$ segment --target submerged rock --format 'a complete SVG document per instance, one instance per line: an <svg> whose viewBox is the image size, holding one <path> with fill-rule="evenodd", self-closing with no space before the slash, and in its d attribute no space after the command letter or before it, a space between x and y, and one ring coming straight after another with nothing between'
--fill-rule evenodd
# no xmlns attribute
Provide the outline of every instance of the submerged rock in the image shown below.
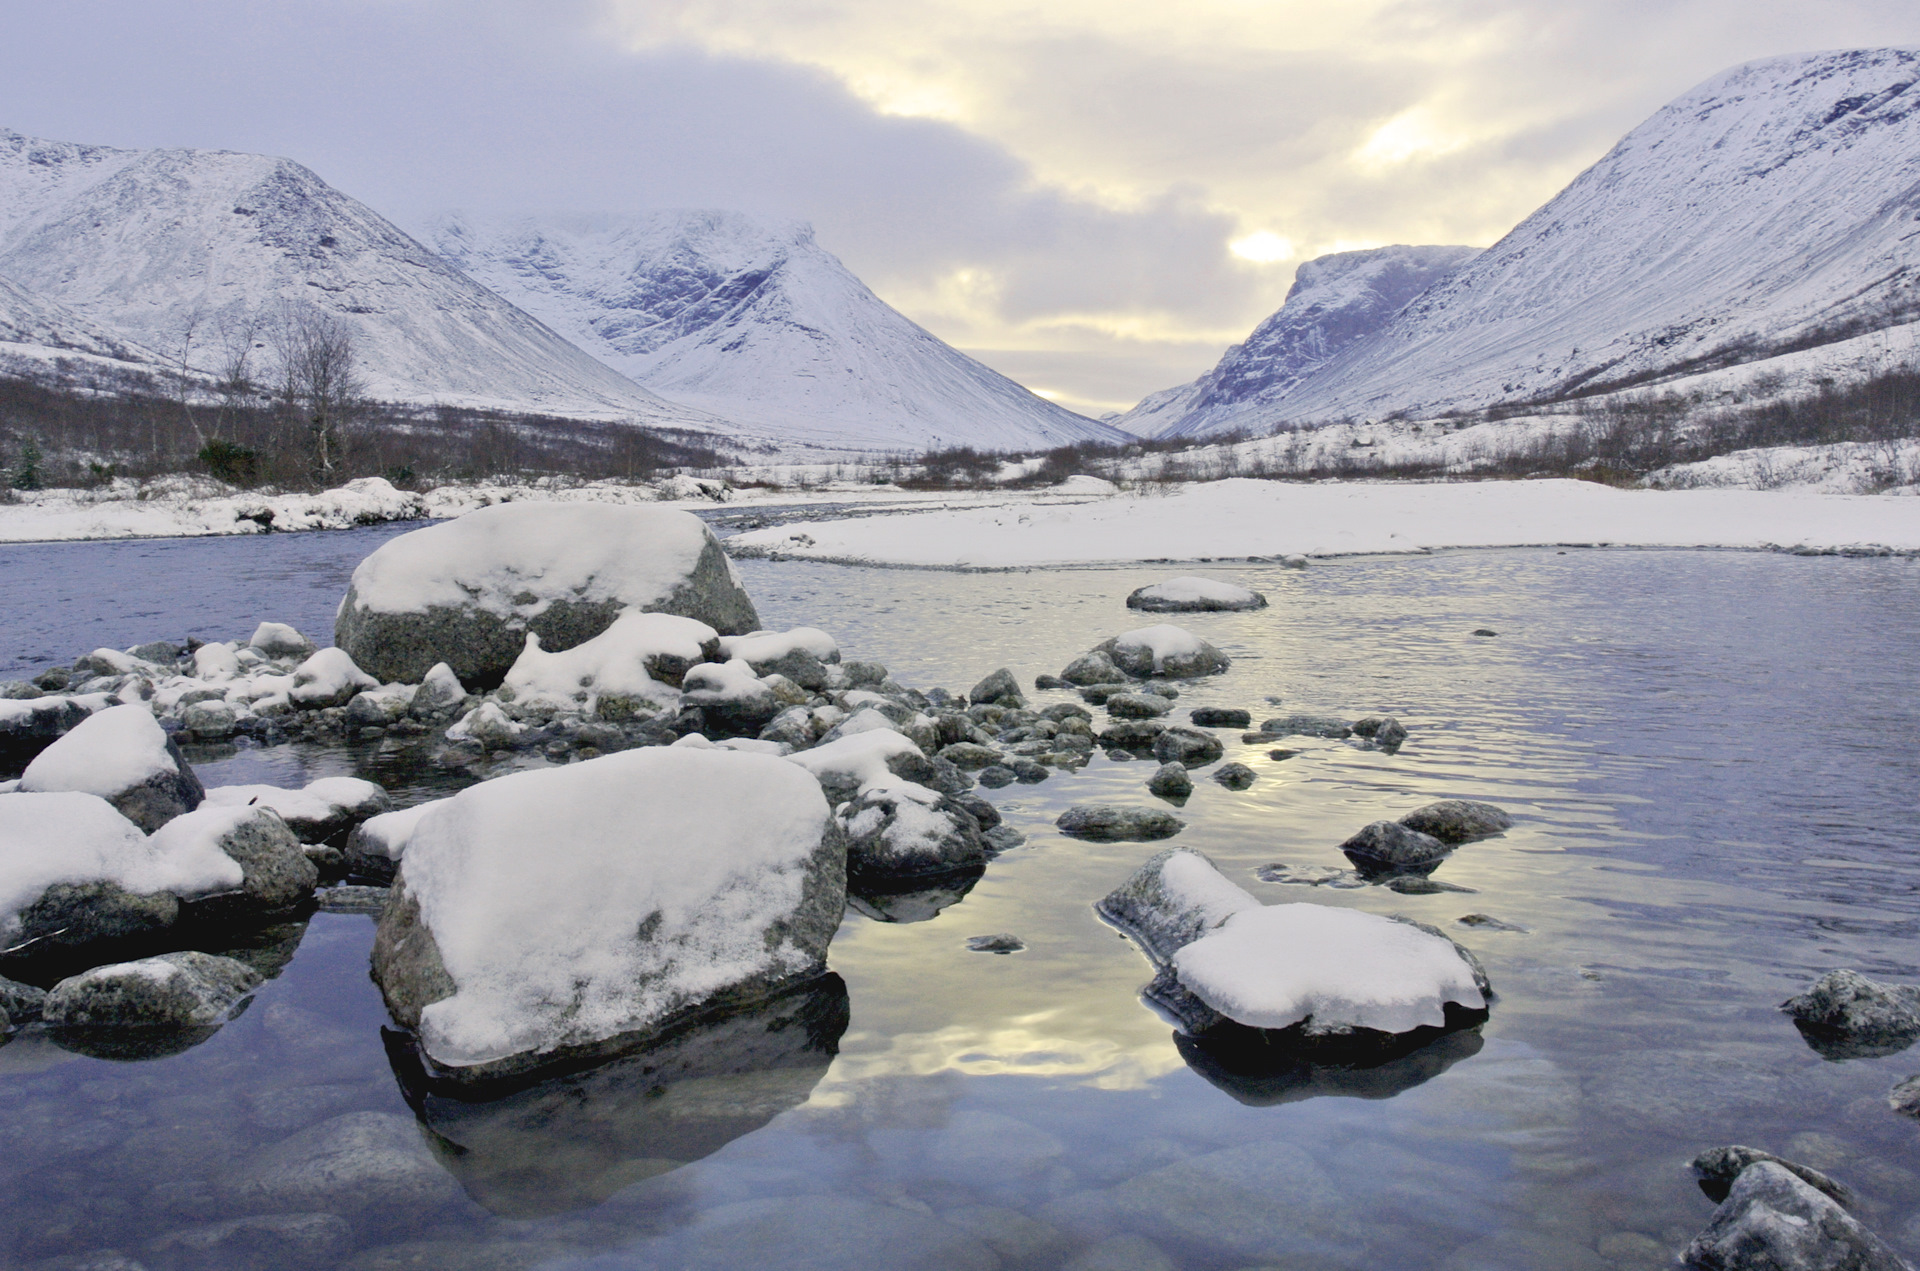
<svg viewBox="0 0 1920 1271"><path fill-rule="evenodd" d="M218 1025L227 1019L234 1006L260 984L262 978L251 968L235 960L189 950L131 962L98 967L57 983L44 1000L43 1017L48 1024L73 1028L192 1028Z"/></svg>
<svg viewBox="0 0 1920 1271"><path fill-rule="evenodd" d="M1438 839L1395 822L1377 821L1368 825L1341 844L1339 848L1362 873L1372 878L1398 874L1428 874L1452 853L1453 847Z"/></svg>
<svg viewBox="0 0 1920 1271"><path fill-rule="evenodd" d="M403 1215L411 1217L457 1198L458 1188L429 1150L421 1129L411 1117L382 1112L366 1111L345 1114L306 1128L261 1152L227 1179L223 1189L231 1202L245 1209L286 1212L321 1211L349 1215L367 1212L389 1219Z"/></svg>
<svg viewBox="0 0 1920 1271"><path fill-rule="evenodd" d="M547 651L564 651L601 633L626 609L667 613L699 620L726 636L758 630L758 615L710 529L690 513L649 506L515 502L493 506L390 540L360 563L340 609L334 639L362 668L383 681L417 683L435 663L445 662L468 686L497 684L521 654L527 632L537 633Z"/></svg>
<svg viewBox="0 0 1920 1271"><path fill-rule="evenodd" d="M1888 1099L1889 1106L1895 1111L1910 1117L1920 1118L1920 1074L1909 1078L1898 1084L1889 1092Z"/></svg>
<svg viewBox="0 0 1920 1271"><path fill-rule="evenodd" d="M1773 1161L1760 1161L1745 1168L1733 1183L1726 1200L1715 1213L1709 1226L1689 1244L1682 1258L1683 1265L1702 1271L1911 1271L1906 1261L1832 1199Z"/></svg>
<svg viewBox="0 0 1920 1271"><path fill-rule="evenodd" d="M1443 800L1422 806L1398 819L1401 825L1449 844L1458 845L1502 832L1513 825L1513 819L1508 813L1492 804L1466 800Z"/></svg>
<svg viewBox="0 0 1920 1271"><path fill-rule="evenodd" d="M132 704L109 708L86 719L42 751L25 769L18 788L21 793L84 792L104 799L136 825L151 834L172 818L198 807L206 793L188 762L145 705Z"/></svg>
<svg viewBox="0 0 1920 1271"><path fill-rule="evenodd" d="M762 755L675 746L634 750L555 768L518 773L470 787L426 812L410 836L390 900L377 927L372 971L397 1022L415 1031L427 1063L452 1080L488 1080L522 1075L552 1062L624 1050L719 1004L740 1005L819 974L846 901L846 840L813 775L788 760Z"/></svg>
<svg viewBox="0 0 1920 1271"><path fill-rule="evenodd" d="M147 1247L148 1254L162 1267L217 1267L225 1271L288 1271L338 1266L353 1244L352 1226L344 1219L332 1213L298 1213L251 1216L173 1231L154 1239Z"/></svg>
<svg viewBox="0 0 1920 1271"><path fill-rule="evenodd" d="M998 933L967 938L966 945L970 951L998 954L1008 954L1025 950L1026 946L1020 938L1010 933Z"/></svg>
<svg viewBox="0 0 1920 1271"><path fill-rule="evenodd" d="M1075 805L1056 819L1056 827L1069 836L1100 841L1153 841L1172 837L1185 827L1185 822L1162 809L1126 807L1111 805Z"/></svg>
<svg viewBox="0 0 1920 1271"><path fill-rule="evenodd" d="M1262 725L1261 732L1271 738L1300 735L1336 740L1344 739L1352 735L1353 730L1345 721L1332 717L1307 714L1295 714L1266 720Z"/></svg>
<svg viewBox="0 0 1920 1271"><path fill-rule="evenodd" d="M1905 1049L1920 1039L1920 987L1882 985L1848 968L1827 973L1803 993L1783 1002L1779 1008L1793 1019L1811 1046L1830 1059L1887 1056Z"/></svg>
<svg viewBox="0 0 1920 1271"><path fill-rule="evenodd" d="M1142 587L1131 593L1126 602L1129 608L1149 612L1223 612L1256 610L1267 607L1268 601L1264 595L1239 585L1218 580L1188 576Z"/></svg>

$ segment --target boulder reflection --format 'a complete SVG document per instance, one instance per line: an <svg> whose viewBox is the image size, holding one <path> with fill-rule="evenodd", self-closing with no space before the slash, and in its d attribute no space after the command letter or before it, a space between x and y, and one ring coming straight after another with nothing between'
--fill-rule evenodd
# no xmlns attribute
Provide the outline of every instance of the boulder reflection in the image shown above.
<svg viewBox="0 0 1920 1271"><path fill-rule="evenodd" d="M849 1020L848 992L841 978L830 973L776 998L718 1020L706 1022L590 1069L559 1075L485 1099L429 1079L407 1035L383 1029L389 1058L405 1098L428 1129L436 1154L474 1200L498 1216L530 1219L599 1205L626 1186L701 1159L805 1101L833 1059Z"/></svg>
<svg viewBox="0 0 1920 1271"><path fill-rule="evenodd" d="M939 876L935 881L921 879L897 889L880 885L868 880L849 880L848 905L874 921L898 924L910 924L929 920L964 899L985 873L982 868Z"/></svg>
<svg viewBox="0 0 1920 1271"><path fill-rule="evenodd" d="M1393 1047L1366 1054L1314 1055L1274 1042L1274 1036L1260 1030L1231 1026L1196 1036L1177 1031L1173 1039L1180 1054L1192 1070L1242 1104L1269 1106L1325 1096L1386 1100L1431 1079L1480 1051L1485 1042L1477 1028L1442 1033L1436 1029L1416 1030L1425 1036L1403 1035L1415 1048Z"/></svg>

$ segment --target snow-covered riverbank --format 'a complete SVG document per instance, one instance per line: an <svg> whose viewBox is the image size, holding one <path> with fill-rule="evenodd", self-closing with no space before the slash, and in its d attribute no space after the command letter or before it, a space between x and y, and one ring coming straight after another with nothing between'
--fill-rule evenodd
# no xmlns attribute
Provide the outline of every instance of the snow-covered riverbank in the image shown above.
<svg viewBox="0 0 1920 1271"><path fill-rule="evenodd" d="M1296 484L1240 479L1171 487L1166 493L1130 494L1065 506L1038 507L1005 498L996 505L785 525L743 533L728 541L731 553L747 555L932 567L1004 568L1041 565L1407 552L1445 548L1578 544L1582 545L1920 552L1920 498L1729 490L1622 490L1571 480L1452 483L1339 482Z"/></svg>

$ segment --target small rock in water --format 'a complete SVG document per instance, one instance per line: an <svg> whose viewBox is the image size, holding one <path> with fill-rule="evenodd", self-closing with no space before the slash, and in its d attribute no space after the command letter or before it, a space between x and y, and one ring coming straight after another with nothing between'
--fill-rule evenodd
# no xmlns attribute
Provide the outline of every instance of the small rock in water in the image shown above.
<svg viewBox="0 0 1920 1271"><path fill-rule="evenodd" d="M971 703L990 703L1024 707L1025 700L1020 692L1017 681L1009 669L1001 668L978 682L969 692L968 698Z"/></svg>
<svg viewBox="0 0 1920 1271"><path fill-rule="evenodd" d="M1176 762L1168 762L1157 769L1147 782L1148 791L1163 798L1184 799L1192 793L1193 783L1185 766Z"/></svg>
<svg viewBox="0 0 1920 1271"><path fill-rule="evenodd" d="M983 830L981 836L990 851L996 854L1018 848L1026 842L1026 835L1003 823Z"/></svg>
<svg viewBox="0 0 1920 1271"><path fill-rule="evenodd" d="M378 917L384 909L390 893L389 888L359 885L341 885L324 890L316 894L317 908L323 912L342 914L357 914Z"/></svg>
<svg viewBox="0 0 1920 1271"><path fill-rule="evenodd" d="M1731 1186L1747 1168L1759 1162L1769 1162L1783 1168L1841 1205L1852 1205L1855 1199L1849 1189L1819 1171L1760 1149L1739 1145L1732 1145L1708 1150L1695 1157L1689 1167L1708 1195L1717 1202L1725 1199Z"/></svg>
<svg viewBox="0 0 1920 1271"><path fill-rule="evenodd" d="M1236 728L1245 729L1251 727L1251 712L1246 709L1214 707L1197 707L1191 711L1191 722L1195 727L1208 728Z"/></svg>
<svg viewBox="0 0 1920 1271"><path fill-rule="evenodd" d="M1305 714L1295 714L1266 720L1261 727L1261 732L1277 737L1300 735L1336 740L1343 740L1352 735L1353 729L1344 721L1333 717Z"/></svg>
<svg viewBox="0 0 1920 1271"><path fill-rule="evenodd" d="M970 937L966 943L970 951L1005 954L1021 951L1026 947L1020 938L1010 933L997 933L989 935Z"/></svg>
<svg viewBox="0 0 1920 1271"><path fill-rule="evenodd" d="M1340 849L1362 872L1377 876L1402 873L1428 874L1453 851L1451 846L1435 838L1390 821L1377 821L1367 826L1340 845Z"/></svg>
<svg viewBox="0 0 1920 1271"><path fill-rule="evenodd" d="M992 764L980 770L978 777L979 784L988 788L1000 788L1013 784L1017 776L1011 768L998 764Z"/></svg>
<svg viewBox="0 0 1920 1271"><path fill-rule="evenodd" d="M1058 829L1070 836L1100 841L1154 841L1171 837L1184 828L1186 822L1161 809L1120 807L1111 805L1077 805L1061 815L1056 822Z"/></svg>
<svg viewBox="0 0 1920 1271"><path fill-rule="evenodd" d="M1489 803L1450 799L1428 804L1399 818L1399 824L1451 844L1461 844L1502 832L1513 825L1512 817L1503 810Z"/></svg>
<svg viewBox="0 0 1920 1271"><path fill-rule="evenodd" d="M1830 971L1805 992L1782 1003L1780 1009L1792 1017L1811 1046L1829 1058L1856 1058L1889 1055L1909 1047L1920 1035L1920 990L1909 986L1884 986L1851 969Z"/></svg>
<svg viewBox="0 0 1920 1271"><path fill-rule="evenodd" d="M1187 576L1140 588L1128 595L1127 608L1150 612L1225 612L1264 609L1268 602L1264 595L1241 586L1219 580Z"/></svg>
<svg viewBox="0 0 1920 1271"><path fill-rule="evenodd" d="M1262 881L1279 884L1321 886L1329 886L1338 889L1354 889L1368 886L1367 882L1355 870L1324 866L1295 867L1280 863L1260 867L1255 874Z"/></svg>
<svg viewBox="0 0 1920 1271"><path fill-rule="evenodd" d="M57 983L44 1000L43 1016L50 1025L85 1028L190 1028L217 1025L225 1020L236 1003L260 984L262 978L251 968L235 960L189 950L128 963L98 967Z"/></svg>
<svg viewBox="0 0 1920 1271"><path fill-rule="evenodd" d="M1476 628L1471 634L1476 637L1495 637L1499 634L1491 628Z"/></svg>
<svg viewBox="0 0 1920 1271"><path fill-rule="evenodd" d="M1248 789L1255 781L1256 775L1252 769L1243 763L1234 762L1223 765L1212 774L1214 780L1224 787L1235 791Z"/></svg>
<svg viewBox="0 0 1920 1271"><path fill-rule="evenodd" d="M1221 758L1225 750L1219 740L1211 734L1195 729L1175 726L1166 728L1154 738L1152 744L1154 756L1163 762L1179 762L1190 768L1204 766Z"/></svg>
<svg viewBox="0 0 1920 1271"><path fill-rule="evenodd" d="M1691 1242L1682 1256L1683 1266L1710 1271L1907 1271L1908 1263L1833 1200L1780 1164L1761 1160L1741 1172L1708 1227Z"/></svg>
<svg viewBox="0 0 1920 1271"><path fill-rule="evenodd" d="M1077 657L1063 670L1060 677L1070 684L1084 687L1098 685L1126 685L1130 679L1104 650L1096 649Z"/></svg>
<svg viewBox="0 0 1920 1271"><path fill-rule="evenodd" d="M1407 740L1408 732L1394 717L1387 717L1379 725L1373 736L1373 740L1379 748L1390 752L1395 751Z"/></svg>
<svg viewBox="0 0 1920 1271"><path fill-rule="evenodd" d="M1457 921L1460 925L1489 931L1527 932L1526 928L1504 922L1485 914L1475 913L1461 916Z"/></svg>
<svg viewBox="0 0 1920 1271"><path fill-rule="evenodd" d="M5 1015L15 1026L40 1018L47 994L42 988L0 977L0 1015Z"/></svg>
<svg viewBox="0 0 1920 1271"><path fill-rule="evenodd" d="M1269 759L1276 761L1283 761L1297 756L1303 752L1297 749L1277 748L1268 752Z"/></svg>
<svg viewBox="0 0 1920 1271"><path fill-rule="evenodd" d="M1059 676L1048 674L1043 674L1035 677L1034 684L1035 689L1040 691L1062 689L1072 687L1068 681Z"/></svg>
<svg viewBox="0 0 1920 1271"><path fill-rule="evenodd" d="M1888 1098L1889 1105L1897 1112L1911 1117L1920 1118L1920 1074L1908 1078L1894 1087L1889 1093Z"/></svg>
<svg viewBox="0 0 1920 1271"><path fill-rule="evenodd" d="M1105 702L1106 710L1116 718L1131 719L1150 719L1160 717L1170 713L1171 705L1168 700L1157 695L1133 693L1120 693L1108 697Z"/></svg>

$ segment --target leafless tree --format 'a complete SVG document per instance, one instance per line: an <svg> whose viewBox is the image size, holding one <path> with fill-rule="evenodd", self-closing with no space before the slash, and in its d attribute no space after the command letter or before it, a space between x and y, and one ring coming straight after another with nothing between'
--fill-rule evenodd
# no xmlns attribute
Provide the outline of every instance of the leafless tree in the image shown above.
<svg viewBox="0 0 1920 1271"><path fill-rule="evenodd" d="M323 484L333 478L345 459L345 449L354 417L362 407L363 383L358 373L355 343L351 330L335 316L310 308L285 311L271 334L279 364L280 392L286 405L303 430L309 469L314 480Z"/></svg>

